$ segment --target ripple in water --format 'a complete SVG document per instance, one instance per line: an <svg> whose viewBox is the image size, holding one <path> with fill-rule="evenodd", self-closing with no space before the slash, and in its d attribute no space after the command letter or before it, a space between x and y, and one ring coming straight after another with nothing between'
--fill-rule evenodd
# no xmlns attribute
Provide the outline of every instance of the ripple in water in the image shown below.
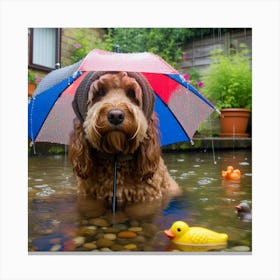
<svg viewBox="0 0 280 280"><path fill-rule="evenodd" d="M205 185L210 184L213 180L213 178L205 177L207 178L203 178L198 181L198 184L201 185Z"/></svg>
<svg viewBox="0 0 280 280"><path fill-rule="evenodd" d="M40 197L46 197L51 195L56 192L54 191L56 190L54 190L49 187L44 188L41 192L37 192L36 195Z"/></svg>
<svg viewBox="0 0 280 280"><path fill-rule="evenodd" d="M251 165L247 162L240 162L239 165L244 166L246 166Z"/></svg>
<svg viewBox="0 0 280 280"><path fill-rule="evenodd" d="M178 178L182 180L184 180L188 178L189 176L189 174L187 173L182 173Z"/></svg>
<svg viewBox="0 0 280 280"><path fill-rule="evenodd" d="M32 187L36 188L41 189L50 187L47 185L49 184L44 184L40 185L35 185Z"/></svg>

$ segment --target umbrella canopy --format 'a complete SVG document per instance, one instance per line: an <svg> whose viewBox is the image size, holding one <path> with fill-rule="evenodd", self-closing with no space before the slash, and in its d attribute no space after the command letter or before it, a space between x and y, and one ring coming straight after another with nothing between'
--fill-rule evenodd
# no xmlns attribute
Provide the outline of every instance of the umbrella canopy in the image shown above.
<svg viewBox="0 0 280 280"><path fill-rule="evenodd" d="M148 52L138 53L115 53L94 49L84 59L70 66L55 70L50 73L42 80L29 101L28 108L28 135L33 142L50 142L64 144L68 144L75 114L71 104L79 84L90 71L115 71L138 72L142 73L146 78L153 89L156 96L155 110L159 119L159 127L161 138L161 145L165 145L178 142L191 141L192 137L199 126L216 108L181 76L179 72L158 56Z"/></svg>

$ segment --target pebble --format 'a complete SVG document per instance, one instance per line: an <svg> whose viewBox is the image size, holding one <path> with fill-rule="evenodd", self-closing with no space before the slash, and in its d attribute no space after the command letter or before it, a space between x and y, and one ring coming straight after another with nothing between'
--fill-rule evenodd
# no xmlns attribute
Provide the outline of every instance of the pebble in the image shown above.
<svg viewBox="0 0 280 280"><path fill-rule="evenodd" d="M134 244L126 244L128 245L124 245L124 248L127 250L137 250L137 246Z"/></svg>
<svg viewBox="0 0 280 280"><path fill-rule="evenodd" d="M96 241L96 244L98 248L100 248L109 247L113 245L113 241L105 238L100 238L100 239Z"/></svg>
<svg viewBox="0 0 280 280"><path fill-rule="evenodd" d="M87 229L96 230L97 228L98 227L91 225L93 226L88 226L86 227Z"/></svg>
<svg viewBox="0 0 280 280"><path fill-rule="evenodd" d="M111 227L110 227L103 229L103 232L106 233L115 233L119 232L119 229Z"/></svg>
<svg viewBox="0 0 280 280"><path fill-rule="evenodd" d="M78 237L73 238L73 241L76 247L78 247L82 245L85 241L85 237L81 236L76 236Z"/></svg>
<svg viewBox="0 0 280 280"><path fill-rule="evenodd" d="M90 224L101 227L106 227L110 226L110 224L107 220L100 218L93 218L95 219L91 219L89 222Z"/></svg>
<svg viewBox="0 0 280 280"><path fill-rule="evenodd" d="M113 251L109 248L105 247L103 249L102 247L100 251L105 252L111 252Z"/></svg>
<svg viewBox="0 0 280 280"><path fill-rule="evenodd" d="M157 227L155 225L147 223L143 223L142 225L143 229L143 235L146 237L150 237L154 236L154 235L157 231Z"/></svg>
<svg viewBox="0 0 280 280"><path fill-rule="evenodd" d="M88 224L88 220L82 220L80 223L80 225L87 225Z"/></svg>
<svg viewBox="0 0 280 280"><path fill-rule="evenodd" d="M97 240L103 238L104 234L101 230L100 232L98 232L95 236L95 240Z"/></svg>
<svg viewBox="0 0 280 280"><path fill-rule="evenodd" d="M142 231L142 227L131 227L127 229L129 230L127 231L137 232L141 232Z"/></svg>
<svg viewBox="0 0 280 280"><path fill-rule="evenodd" d="M118 233L118 238L133 238L137 236L138 235L134 232L130 231L122 231Z"/></svg>
<svg viewBox="0 0 280 280"><path fill-rule="evenodd" d="M115 240L117 238L116 234L110 233L106 233L106 235L105 233L103 237L106 239L113 240Z"/></svg>
<svg viewBox="0 0 280 280"><path fill-rule="evenodd" d="M133 227L138 227L139 226L139 222L136 220L131 220L130 222L130 226Z"/></svg>
<svg viewBox="0 0 280 280"><path fill-rule="evenodd" d="M124 247L122 245L118 244L114 244L110 247L112 251L120 251L124 250Z"/></svg>
<svg viewBox="0 0 280 280"><path fill-rule="evenodd" d="M97 231L96 232L96 227L82 227L78 229L77 232L78 235L86 236L90 236L95 235Z"/></svg>
<svg viewBox="0 0 280 280"><path fill-rule="evenodd" d="M232 247L230 250L230 251L239 252L249 252L250 251L250 247L246 246L234 246L236 247Z"/></svg>
<svg viewBox="0 0 280 280"><path fill-rule="evenodd" d="M91 242L83 244L83 247L87 249L92 250L97 248L96 244L95 244Z"/></svg>
<svg viewBox="0 0 280 280"><path fill-rule="evenodd" d="M128 227L124 224L116 224L115 227L116 229L121 230L126 230L127 228Z"/></svg>
<svg viewBox="0 0 280 280"><path fill-rule="evenodd" d="M138 235L135 240L137 242L141 243L145 243L147 241L145 237L144 236Z"/></svg>
<svg viewBox="0 0 280 280"><path fill-rule="evenodd" d="M52 246L50 250L51 251L55 252L53 251L59 251L61 249L61 245L59 244L55 244L57 245Z"/></svg>

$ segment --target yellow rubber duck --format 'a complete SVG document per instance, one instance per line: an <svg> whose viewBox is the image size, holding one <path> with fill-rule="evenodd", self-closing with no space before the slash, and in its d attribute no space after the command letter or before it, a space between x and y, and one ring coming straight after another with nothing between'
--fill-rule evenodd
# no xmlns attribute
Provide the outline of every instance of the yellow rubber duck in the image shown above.
<svg viewBox="0 0 280 280"><path fill-rule="evenodd" d="M222 170L222 176L224 179L228 179L231 180L236 181L240 180L241 174L240 170L238 169L234 169L233 166L227 166L227 170L226 171Z"/></svg>
<svg viewBox="0 0 280 280"><path fill-rule="evenodd" d="M218 233L214 231L205 228L199 227L189 227L188 224L182 221L177 221L172 224L170 229L164 231L165 235L170 238L172 242L179 245L198 246L215 246L222 245L226 244L228 239L228 235L224 233Z"/></svg>

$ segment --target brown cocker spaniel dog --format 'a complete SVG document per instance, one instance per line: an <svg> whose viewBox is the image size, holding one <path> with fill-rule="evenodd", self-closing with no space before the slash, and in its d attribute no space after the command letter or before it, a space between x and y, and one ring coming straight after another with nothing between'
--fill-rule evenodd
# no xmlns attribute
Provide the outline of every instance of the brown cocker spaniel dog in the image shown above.
<svg viewBox="0 0 280 280"><path fill-rule="evenodd" d="M113 194L114 161L117 155L117 201L130 202L150 201L161 198L164 194L177 193L179 188L176 182L172 179L162 158L157 127L158 123L154 110L155 97L152 89L144 76L139 73L125 72L90 72L80 85L73 101L73 108L78 118L74 122L74 128L70 144L69 157L77 177L79 193L91 195L98 199L107 199L111 201Z"/></svg>

